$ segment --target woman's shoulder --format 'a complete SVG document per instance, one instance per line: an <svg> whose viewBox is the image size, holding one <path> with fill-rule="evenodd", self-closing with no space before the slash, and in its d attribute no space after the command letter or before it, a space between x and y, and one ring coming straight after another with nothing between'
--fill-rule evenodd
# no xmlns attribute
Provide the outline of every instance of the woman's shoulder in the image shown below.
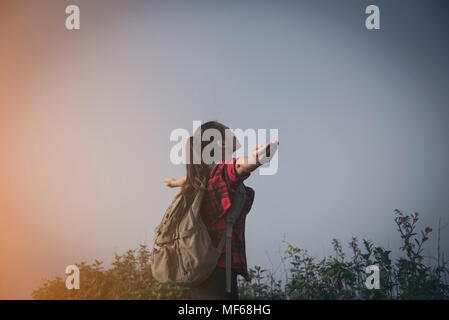
<svg viewBox="0 0 449 320"><path fill-rule="evenodd" d="M235 164L237 159L236 158L232 158L231 160L213 165L211 167L210 174L210 178L212 178L218 176L225 177L225 176L230 174L232 175L235 170Z"/></svg>
<svg viewBox="0 0 449 320"><path fill-rule="evenodd" d="M236 159L235 158L227 162L216 164L211 170L210 175L208 181L208 190L211 191L213 190L217 196L230 197L231 195L244 180L249 177L249 174L241 175L238 174L235 168ZM247 192L253 192L252 190Z"/></svg>

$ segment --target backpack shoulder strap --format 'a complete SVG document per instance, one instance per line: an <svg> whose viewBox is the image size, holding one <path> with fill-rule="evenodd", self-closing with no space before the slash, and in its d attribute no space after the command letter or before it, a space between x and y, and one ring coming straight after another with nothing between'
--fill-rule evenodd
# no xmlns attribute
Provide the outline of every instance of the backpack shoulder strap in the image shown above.
<svg viewBox="0 0 449 320"><path fill-rule="evenodd" d="M232 242L233 226L235 222L239 217L241 215L244 203L245 197L245 187L242 182L237 189L232 199L231 206L227 215L227 224L225 232L222 237L217 247L219 254L221 254L223 248L226 243L226 290L228 293L231 292L231 282L232 260L231 250L232 248Z"/></svg>

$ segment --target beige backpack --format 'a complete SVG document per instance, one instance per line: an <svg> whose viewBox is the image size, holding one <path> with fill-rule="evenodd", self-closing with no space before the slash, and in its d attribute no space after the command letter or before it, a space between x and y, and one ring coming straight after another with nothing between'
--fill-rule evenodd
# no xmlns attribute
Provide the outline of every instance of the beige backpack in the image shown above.
<svg viewBox="0 0 449 320"><path fill-rule="evenodd" d="M204 191L198 193L190 207L186 212L180 212L176 210L181 201L181 197L179 193L167 209L161 223L155 229L155 236L153 248L151 252L151 269L153 278L162 283L167 283L191 287L198 285L209 277L215 268L224 246L226 243L226 289L229 293L231 289L231 245L233 225L240 215L243 207L245 196L245 188L242 182L238 188L232 200L230 209L227 214L227 227L217 247L213 247L207 228L201 217L200 212Z"/></svg>

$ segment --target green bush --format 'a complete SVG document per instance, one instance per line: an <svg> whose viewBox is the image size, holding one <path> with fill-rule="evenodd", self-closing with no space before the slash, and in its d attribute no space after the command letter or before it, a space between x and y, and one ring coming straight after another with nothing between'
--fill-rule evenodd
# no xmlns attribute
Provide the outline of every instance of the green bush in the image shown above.
<svg viewBox="0 0 449 320"><path fill-rule="evenodd" d="M418 213L406 216L400 210L395 210L395 221L402 240L400 251L404 254L394 262L390 257L391 252L364 239L362 249L357 239L353 237L349 244L353 256L348 259L344 253L340 242L334 238L333 243L334 255L317 261L304 250L288 244L282 258L285 280L276 279L275 270L268 271L258 266L248 269L252 278L251 283L239 279L239 293L241 299L390 299L449 299L449 286L446 279L449 272L446 261L441 261L439 255L434 264L424 264L423 247L433 229L427 228L418 236L416 230L418 219ZM32 292L33 299L190 299L189 290L182 287L161 284L151 278L150 265L150 251L146 245L141 245L137 250L129 250L123 255L116 255L111 267L106 270L102 267L102 262L96 260L93 264L89 265L84 262L79 263L81 278L81 290L66 290L65 280L59 277L45 282L43 286ZM368 290L365 284L365 267L374 264L378 265L380 272L380 289Z"/></svg>
<svg viewBox="0 0 449 320"><path fill-rule="evenodd" d="M122 255L115 255L115 259L110 269L106 270L102 267L102 262L96 260L93 264L89 265L84 262L77 264L80 271L80 290L68 290L65 286L65 279L58 277L53 280L47 280L42 287L34 291L32 295L33 299L189 299L189 292L186 288L168 285L163 285L152 279L151 274L149 261L150 255L150 251L146 245L141 245L137 250L129 250Z"/></svg>

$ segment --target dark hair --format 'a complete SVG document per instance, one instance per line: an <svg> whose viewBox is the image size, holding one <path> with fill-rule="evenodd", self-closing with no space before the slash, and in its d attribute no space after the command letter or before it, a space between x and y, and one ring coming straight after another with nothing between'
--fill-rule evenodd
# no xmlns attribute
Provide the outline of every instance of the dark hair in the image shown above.
<svg viewBox="0 0 449 320"><path fill-rule="evenodd" d="M197 192L207 189L207 183L211 170L213 166L204 162L201 156L204 148L211 143L218 143L218 141L214 141L213 137L209 140L203 141L202 137L204 132L209 129L214 129L221 133L219 138L224 146L225 136L225 132L228 127L216 121L210 121L203 124L195 131L194 135L189 138L187 142L187 156L188 158L186 162L186 180L181 189L181 195L184 199L183 203L186 209L192 202ZM194 139L199 139L195 141L200 142L200 148L194 148ZM195 152L197 154L199 163L194 163Z"/></svg>

